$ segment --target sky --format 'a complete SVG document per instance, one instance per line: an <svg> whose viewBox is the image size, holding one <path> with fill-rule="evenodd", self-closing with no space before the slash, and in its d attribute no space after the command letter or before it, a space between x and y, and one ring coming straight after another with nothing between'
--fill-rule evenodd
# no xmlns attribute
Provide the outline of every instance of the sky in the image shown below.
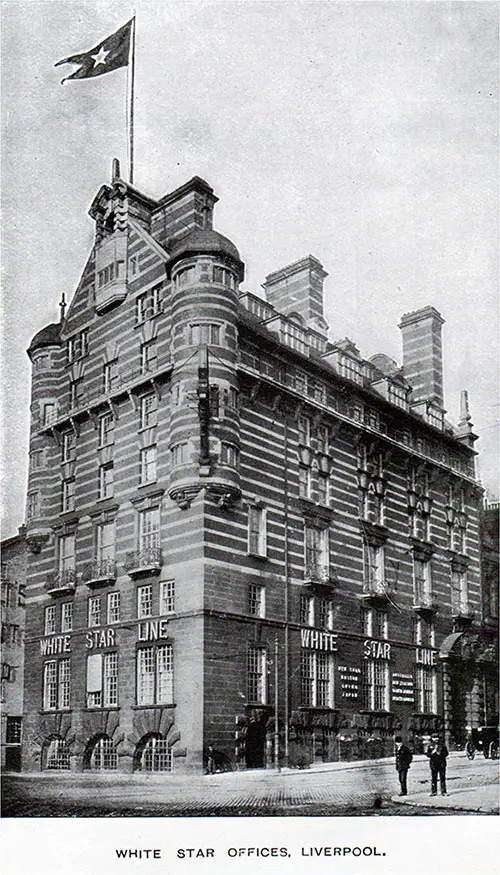
<svg viewBox="0 0 500 875"><path fill-rule="evenodd" d="M491 2L376 2L213 0L134 0L137 17L135 128L135 186L156 199L197 175L209 181L220 200L215 209L215 227L235 242L247 267L244 289L258 294L267 274L310 253L320 260L329 274L325 284L325 306L331 341L350 336L366 359L381 351L401 362L400 316L430 303L444 315L445 403L450 421L458 421L460 389L468 389L479 454L478 474L490 498L497 497L499 396L498 389L498 4ZM25 351L34 333L57 319L61 293L71 299L92 246L94 225L87 211L101 184L109 182L113 157L120 158L123 177L127 172L127 69L96 78L59 84L74 68L53 66L61 58L90 49L132 17L134 8L121 0L2 0L2 123L3 127L2 352L2 538L12 536L23 521L27 470L30 364Z"/></svg>

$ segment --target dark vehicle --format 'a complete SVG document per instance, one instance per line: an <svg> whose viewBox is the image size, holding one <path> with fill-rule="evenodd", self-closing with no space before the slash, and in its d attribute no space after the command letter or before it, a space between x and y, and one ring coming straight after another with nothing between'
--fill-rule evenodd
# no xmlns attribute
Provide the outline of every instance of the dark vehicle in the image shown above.
<svg viewBox="0 0 500 875"><path fill-rule="evenodd" d="M470 760L474 759L476 752L482 752L485 758L497 759L499 755L499 737L500 731L498 727L489 726L485 727L480 727L476 729L472 729L465 748L467 756Z"/></svg>

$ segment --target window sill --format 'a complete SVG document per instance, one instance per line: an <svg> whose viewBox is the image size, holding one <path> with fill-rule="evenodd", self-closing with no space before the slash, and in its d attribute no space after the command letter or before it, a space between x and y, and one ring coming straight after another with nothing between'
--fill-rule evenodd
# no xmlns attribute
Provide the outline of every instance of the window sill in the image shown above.
<svg viewBox="0 0 500 875"><path fill-rule="evenodd" d="M175 703L166 703L162 704L153 704L135 705L131 705L131 710L143 710L147 709L149 710L154 709L173 708L177 707Z"/></svg>
<svg viewBox="0 0 500 875"><path fill-rule="evenodd" d="M55 709L51 709L47 710L41 709L39 712L40 715L45 716L57 714L71 714L74 710L71 708L65 709L57 708Z"/></svg>
<svg viewBox="0 0 500 875"><path fill-rule="evenodd" d="M92 713L94 712L101 713L104 711L119 711L122 706L116 705L108 705L110 706L102 705L104 706L99 706L85 707L81 710L87 713Z"/></svg>
<svg viewBox="0 0 500 875"><path fill-rule="evenodd" d="M250 557L261 560L267 560L268 558L267 554L262 553L258 553L251 551L247 551L247 555Z"/></svg>

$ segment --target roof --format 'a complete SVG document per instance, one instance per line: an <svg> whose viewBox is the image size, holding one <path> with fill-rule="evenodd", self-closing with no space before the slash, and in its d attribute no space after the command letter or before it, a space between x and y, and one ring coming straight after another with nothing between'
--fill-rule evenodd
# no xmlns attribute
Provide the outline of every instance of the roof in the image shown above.
<svg viewBox="0 0 500 875"><path fill-rule="evenodd" d="M240 258L239 252L234 244L225 236L211 229L196 229L177 240L172 247L169 262L170 266L182 257L188 257L189 255L212 254L220 254L228 257L238 265L240 278L242 281L244 273L244 266Z"/></svg>
<svg viewBox="0 0 500 875"><path fill-rule="evenodd" d="M27 351L30 358L35 351L41 348L60 344L61 340L60 335L60 323L53 323L48 325L38 332L33 338Z"/></svg>

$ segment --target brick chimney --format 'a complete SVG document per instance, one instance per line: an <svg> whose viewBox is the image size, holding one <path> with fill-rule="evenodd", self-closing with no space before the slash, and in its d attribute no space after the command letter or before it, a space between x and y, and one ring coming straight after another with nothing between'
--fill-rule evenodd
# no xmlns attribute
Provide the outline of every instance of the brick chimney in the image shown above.
<svg viewBox="0 0 500 875"><path fill-rule="evenodd" d="M295 313L301 316L307 326L326 336L328 325L324 319L323 298L323 282L327 274L320 262L310 254L300 260L268 275L263 285L268 301L280 313L287 315Z"/></svg>
<svg viewBox="0 0 500 875"><path fill-rule="evenodd" d="M412 387L411 403L430 400L435 402L439 407L443 408L443 376L441 327L444 321L438 311L431 305L404 315L399 326L402 332L403 356L403 374Z"/></svg>

